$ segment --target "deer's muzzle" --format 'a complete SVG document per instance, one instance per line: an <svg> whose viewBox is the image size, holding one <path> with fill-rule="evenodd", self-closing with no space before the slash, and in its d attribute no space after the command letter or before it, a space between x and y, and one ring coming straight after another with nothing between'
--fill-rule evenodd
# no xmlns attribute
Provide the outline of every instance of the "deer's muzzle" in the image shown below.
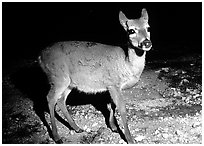
<svg viewBox="0 0 204 146"><path fill-rule="evenodd" d="M152 45L151 41L147 39L145 39L141 44L140 42L139 48L140 48L145 51L149 51L151 49Z"/></svg>

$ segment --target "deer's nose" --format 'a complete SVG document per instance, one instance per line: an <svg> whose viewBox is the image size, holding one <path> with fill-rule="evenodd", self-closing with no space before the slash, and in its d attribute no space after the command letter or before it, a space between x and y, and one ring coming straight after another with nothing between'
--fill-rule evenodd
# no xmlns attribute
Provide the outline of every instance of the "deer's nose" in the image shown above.
<svg viewBox="0 0 204 146"><path fill-rule="evenodd" d="M150 40L146 39L141 43L147 48L148 48L152 46L152 44Z"/></svg>

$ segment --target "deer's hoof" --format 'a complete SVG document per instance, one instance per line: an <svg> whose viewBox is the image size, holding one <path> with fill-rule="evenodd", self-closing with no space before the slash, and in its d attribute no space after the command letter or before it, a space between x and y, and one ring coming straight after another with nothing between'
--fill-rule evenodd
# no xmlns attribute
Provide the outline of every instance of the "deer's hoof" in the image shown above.
<svg viewBox="0 0 204 146"><path fill-rule="evenodd" d="M120 132L116 129L110 129L113 131L111 132L118 133Z"/></svg>
<svg viewBox="0 0 204 146"><path fill-rule="evenodd" d="M85 131L83 129L79 129L74 131L77 133L81 133Z"/></svg>
<svg viewBox="0 0 204 146"><path fill-rule="evenodd" d="M119 133L119 132L116 126L112 126L111 128L110 126L111 131L115 133Z"/></svg>
<svg viewBox="0 0 204 146"><path fill-rule="evenodd" d="M56 144L63 144L63 142L60 138L59 140L55 141Z"/></svg>

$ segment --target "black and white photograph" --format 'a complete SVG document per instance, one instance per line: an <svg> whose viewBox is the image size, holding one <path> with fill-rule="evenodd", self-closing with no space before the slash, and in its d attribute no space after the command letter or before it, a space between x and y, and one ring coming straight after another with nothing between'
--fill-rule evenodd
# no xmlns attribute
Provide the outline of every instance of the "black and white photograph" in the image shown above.
<svg viewBox="0 0 204 146"><path fill-rule="evenodd" d="M2 3L2 117L2 144L202 144L202 2L140 2L134 1L102 2L70 2L6 2Z"/></svg>

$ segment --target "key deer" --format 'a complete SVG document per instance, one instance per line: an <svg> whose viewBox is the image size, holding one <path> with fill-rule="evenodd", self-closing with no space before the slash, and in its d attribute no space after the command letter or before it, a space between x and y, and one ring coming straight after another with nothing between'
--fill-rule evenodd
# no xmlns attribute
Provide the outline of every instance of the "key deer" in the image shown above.
<svg viewBox="0 0 204 146"><path fill-rule="evenodd" d="M65 102L69 94L73 88L77 88L80 91L87 93L93 93L109 91L112 100L112 104L115 104L121 116L124 129L124 133L127 143L135 143L131 135L127 124L125 102L121 95L121 91L132 87L137 83L144 68L146 51L150 50L152 45L150 38L150 33L148 30L149 26L148 21L148 14L146 9L142 9L141 16L139 19L129 19L121 12L119 12L119 21L127 33L128 39L127 49L129 53L125 54L123 48L116 46L112 46L99 43L78 41L59 42L50 47L47 47L41 54L38 59L41 67L47 76L51 87L47 97L51 120L53 138L56 143L63 143L57 131L54 113L56 103L60 108L71 127L77 132L83 132L83 130L76 125L71 116L67 110ZM112 131L117 131L114 121L114 114L115 110L107 103L107 107L110 111L110 118L109 116L110 127Z"/></svg>

